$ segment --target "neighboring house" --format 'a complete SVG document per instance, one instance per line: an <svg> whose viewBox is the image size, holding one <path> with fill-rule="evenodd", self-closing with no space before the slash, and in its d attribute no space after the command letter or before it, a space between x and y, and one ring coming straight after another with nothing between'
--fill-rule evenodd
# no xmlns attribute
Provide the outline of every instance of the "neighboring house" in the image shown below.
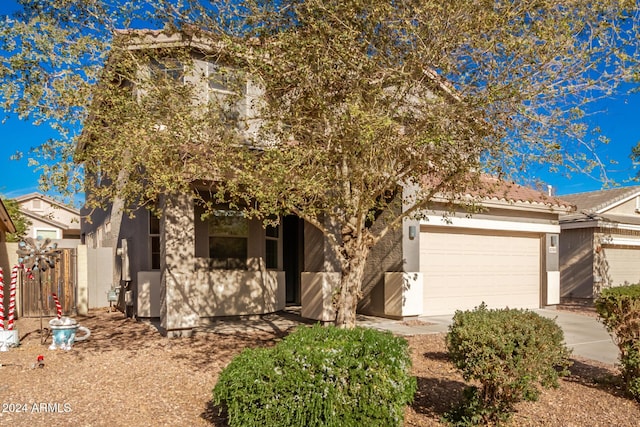
<svg viewBox="0 0 640 427"><path fill-rule="evenodd" d="M31 193L15 198L22 213L31 223L27 231L26 237L38 238L39 237L52 239L57 241L64 240L73 240L77 243L80 238L80 213L78 209L70 207L40 193Z"/></svg>
<svg viewBox="0 0 640 427"><path fill-rule="evenodd" d="M7 241L7 233L15 233L16 229L14 224L9 214L1 199L0 201L0 243Z"/></svg>
<svg viewBox="0 0 640 427"><path fill-rule="evenodd" d="M88 247L111 247L114 266L113 288L121 289L126 310L139 317L159 317L163 333L169 336L187 335L204 320L217 317L261 314L281 310L288 304L300 305L303 317L326 321L333 320L332 295L340 276L338 264L321 232L295 215L282 218L279 226L264 228L260 220L246 220L239 211L220 204L206 220L190 195L160 196L161 219L141 209L132 217L122 213L122 202L117 200L104 211L94 212L90 222L82 222L82 235ZM490 307L535 308L559 302L558 236L560 231L559 215L569 213L572 208L570 204L520 186L487 180L487 186L494 186L491 195L482 198L483 211L471 217L462 209L443 219L447 200L435 201L426 220L404 220L402 227L391 232L374 247L368 261L359 311L364 313L395 318L424 315L451 314L456 310L472 308L484 302ZM145 49L177 42L174 37L150 31L154 45L141 44ZM195 70L207 74L211 68L204 59L197 59ZM478 195L461 195L462 200Z"/></svg>
<svg viewBox="0 0 640 427"><path fill-rule="evenodd" d="M561 266L561 297L569 299L594 299L603 288L628 284L640 283L640 186L634 186L561 196L576 206L576 213L561 216L560 262Z"/></svg>

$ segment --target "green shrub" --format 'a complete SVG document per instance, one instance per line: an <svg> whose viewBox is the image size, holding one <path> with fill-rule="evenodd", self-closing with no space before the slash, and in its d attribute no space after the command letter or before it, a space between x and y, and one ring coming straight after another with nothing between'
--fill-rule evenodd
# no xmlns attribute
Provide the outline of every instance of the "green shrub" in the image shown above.
<svg viewBox="0 0 640 427"><path fill-rule="evenodd" d="M403 422L405 405L412 401L416 388L416 379L410 376L411 361L406 340L395 337L390 333L361 328L347 329L317 326L302 327L272 348L243 350L223 371L213 391L213 403L227 410L229 426L400 426Z"/></svg>
<svg viewBox="0 0 640 427"><path fill-rule="evenodd" d="M605 289L595 301L595 306L600 319L614 339L620 350L619 360L620 360L622 376L629 394L635 399L640 401L640 285L631 285Z"/></svg>
<svg viewBox="0 0 640 427"><path fill-rule="evenodd" d="M567 373L569 351L563 343L563 332L553 320L545 318L533 312L513 309L488 310L484 304L471 311L457 311L446 338L448 350L454 364L462 373L465 381L478 381L481 387L469 386L465 392L464 401L456 408L445 416L446 420L455 425L470 425L495 423L509 419L514 410L514 404L523 400L536 400L539 394L539 387L557 386L559 376Z"/></svg>

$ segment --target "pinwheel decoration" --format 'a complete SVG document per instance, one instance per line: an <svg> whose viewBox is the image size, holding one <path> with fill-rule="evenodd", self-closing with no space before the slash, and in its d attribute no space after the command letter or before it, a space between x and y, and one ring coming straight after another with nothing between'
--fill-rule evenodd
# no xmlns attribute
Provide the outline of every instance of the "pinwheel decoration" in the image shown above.
<svg viewBox="0 0 640 427"><path fill-rule="evenodd" d="M42 287L42 272L55 268L55 261L61 252L57 248L57 243L52 243L50 238L43 239L40 235L37 239L27 238L23 241L19 242L17 253L19 257L18 261L20 265L24 266L31 279L33 274L37 274L40 294L40 326L41 342L43 345L46 339L43 326L44 294Z"/></svg>
<svg viewBox="0 0 640 427"><path fill-rule="evenodd" d="M50 268L54 268L55 264L55 260L59 255L60 252L57 248L57 243L52 243L50 238L43 239L41 236L36 239L31 238L27 238L23 241L19 242L17 253L19 257L18 262L26 268L34 273L41 271L45 271Z"/></svg>

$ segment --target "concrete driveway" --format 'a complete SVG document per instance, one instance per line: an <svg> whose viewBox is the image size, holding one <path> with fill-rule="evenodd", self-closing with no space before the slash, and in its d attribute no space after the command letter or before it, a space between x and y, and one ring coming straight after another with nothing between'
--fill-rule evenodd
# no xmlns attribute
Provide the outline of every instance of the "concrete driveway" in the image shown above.
<svg viewBox="0 0 640 427"><path fill-rule="evenodd" d="M573 353L580 356L609 364L613 364L617 363L618 357L618 349L614 342L602 323L595 318L589 316L581 315L559 310L545 309L536 310L540 315L551 318L555 318L556 322L563 330L565 338L565 342L569 348L573 349Z"/></svg>
<svg viewBox="0 0 640 427"><path fill-rule="evenodd" d="M552 309L540 309L534 311L543 316L554 319L563 330L566 345L573 350L574 355L613 365L617 363L618 355L618 349L602 324L595 317ZM357 325L382 330L387 330L399 335L415 335L447 332L452 320L452 315L428 316L406 321L369 316L358 314L357 319ZM262 316L258 319L250 320L245 319L234 321L226 319L215 322L208 326L205 330L218 332L244 330L268 330L283 333L302 323L315 323L311 320L300 318L300 307L289 307L281 312Z"/></svg>
<svg viewBox="0 0 640 427"><path fill-rule="evenodd" d="M556 320L557 324L563 329L566 345L573 350L572 354L612 365L618 362L618 349L602 324L596 318L564 311L551 309L534 310L541 315ZM388 330L401 335L408 335L429 334L447 332L452 320L452 315L446 316L431 316L421 317L415 322L407 322L364 316L359 316L357 323L361 326L365 326L383 330Z"/></svg>

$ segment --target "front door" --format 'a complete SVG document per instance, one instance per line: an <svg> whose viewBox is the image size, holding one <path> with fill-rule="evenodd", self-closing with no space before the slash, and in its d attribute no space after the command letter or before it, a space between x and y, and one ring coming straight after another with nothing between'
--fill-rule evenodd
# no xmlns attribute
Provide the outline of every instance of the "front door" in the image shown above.
<svg viewBox="0 0 640 427"><path fill-rule="evenodd" d="M286 282L286 305L300 305L300 287L301 275L304 265L304 221L298 217L290 214L282 219L283 239L283 268L285 272Z"/></svg>

